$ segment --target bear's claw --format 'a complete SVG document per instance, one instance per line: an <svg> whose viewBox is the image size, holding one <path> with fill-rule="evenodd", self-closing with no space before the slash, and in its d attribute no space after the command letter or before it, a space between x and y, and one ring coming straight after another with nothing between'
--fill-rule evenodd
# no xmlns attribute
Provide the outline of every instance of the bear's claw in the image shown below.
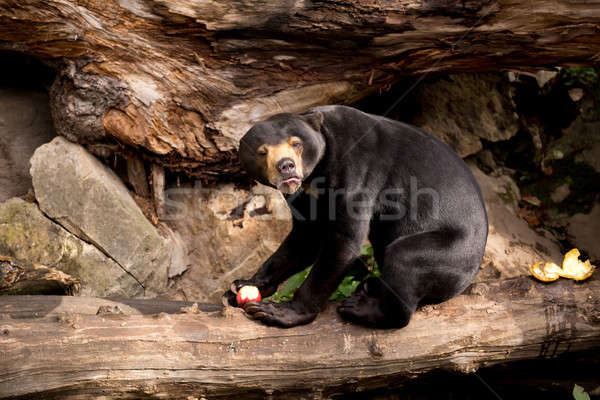
<svg viewBox="0 0 600 400"><path fill-rule="evenodd" d="M273 325L287 328L311 322L316 317L317 313L303 313L296 311L290 303L256 302L248 302L243 307L245 312L253 319L258 320L267 325Z"/></svg>

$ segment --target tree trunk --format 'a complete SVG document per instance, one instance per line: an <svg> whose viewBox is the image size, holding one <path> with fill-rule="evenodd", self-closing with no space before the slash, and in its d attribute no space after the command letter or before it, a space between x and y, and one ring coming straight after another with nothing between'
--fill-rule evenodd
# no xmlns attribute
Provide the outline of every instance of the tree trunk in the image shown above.
<svg viewBox="0 0 600 400"><path fill-rule="evenodd" d="M571 1L409 1L371 2L352 0L310 2L306 1L78 0L0 0L0 50L17 51L40 57L57 66L60 72L51 90L52 111L58 133L70 139L85 143L112 141L139 148L146 157L169 168L208 179L220 173L233 174L239 170L234 153L239 139L253 123L277 112L296 112L325 103L350 103L366 95L390 87L400 75L442 71L477 71L576 63L597 63L600 52L600 1L575 2Z"/></svg>
<svg viewBox="0 0 600 400"><path fill-rule="evenodd" d="M475 284L467 293L440 305L424 307L417 312L408 327L398 330L373 330L341 322L332 305L311 324L290 329L267 327L246 319L241 310L207 305L196 307L188 304L150 300L110 300L93 298L42 296L0 296L0 393L2 397L25 396L52 398L81 398L85 396L102 396L106 398L173 398L227 396L284 398L329 396L334 394L394 385L436 369L472 372L480 367L517 360L555 357L569 352L586 351L591 354L600 348L600 281L594 279L581 283L563 280L546 285L526 278Z"/></svg>

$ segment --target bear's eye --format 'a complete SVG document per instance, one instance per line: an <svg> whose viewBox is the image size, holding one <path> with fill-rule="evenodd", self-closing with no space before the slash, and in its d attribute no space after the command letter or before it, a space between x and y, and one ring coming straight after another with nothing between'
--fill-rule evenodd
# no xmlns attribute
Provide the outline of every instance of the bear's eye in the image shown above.
<svg viewBox="0 0 600 400"><path fill-rule="evenodd" d="M265 156L267 153L267 149L263 147L262 147L257 150L257 154L261 156Z"/></svg>
<svg viewBox="0 0 600 400"><path fill-rule="evenodd" d="M298 141L291 143L291 145L292 147L297 149L302 147L302 143Z"/></svg>

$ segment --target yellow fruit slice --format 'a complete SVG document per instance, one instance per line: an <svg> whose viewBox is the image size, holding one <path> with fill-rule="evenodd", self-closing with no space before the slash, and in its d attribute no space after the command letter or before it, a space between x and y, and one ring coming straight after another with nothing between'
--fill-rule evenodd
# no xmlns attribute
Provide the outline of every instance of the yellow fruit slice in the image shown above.
<svg viewBox="0 0 600 400"><path fill-rule="evenodd" d="M579 259L580 253L577 249L573 249L568 252L565 255L562 266L563 271L562 276L569 277L577 273L580 269L579 265L580 263Z"/></svg>
<svg viewBox="0 0 600 400"><path fill-rule="evenodd" d="M580 252L575 248L566 253L563 262L561 276L567 278L578 280L582 280L586 279L591 276L593 272L595 267L591 264L589 260L583 262L579 260Z"/></svg>
<svg viewBox="0 0 600 400"><path fill-rule="evenodd" d="M545 282L549 282L554 281L560 278L562 270L559 266L554 263L550 262L539 262L529 267L531 274L536 278L540 280Z"/></svg>
<svg viewBox="0 0 600 400"><path fill-rule="evenodd" d="M580 253L578 249L575 248L566 253L563 261L562 268L551 262L540 262L530 266L529 268L532 275L536 278L542 281L547 282L555 281L561 277L572 279L579 281L584 280L590 277L596 267L591 264L589 260L583 262L579 260Z"/></svg>

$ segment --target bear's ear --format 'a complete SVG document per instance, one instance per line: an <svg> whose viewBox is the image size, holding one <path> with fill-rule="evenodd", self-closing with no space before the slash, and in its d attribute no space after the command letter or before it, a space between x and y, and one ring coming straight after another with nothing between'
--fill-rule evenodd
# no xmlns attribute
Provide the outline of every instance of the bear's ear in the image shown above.
<svg viewBox="0 0 600 400"><path fill-rule="evenodd" d="M321 131L321 127L323 122L323 115L322 113L318 111L309 110L304 113L301 114L302 119L310 125L313 129L317 131Z"/></svg>

